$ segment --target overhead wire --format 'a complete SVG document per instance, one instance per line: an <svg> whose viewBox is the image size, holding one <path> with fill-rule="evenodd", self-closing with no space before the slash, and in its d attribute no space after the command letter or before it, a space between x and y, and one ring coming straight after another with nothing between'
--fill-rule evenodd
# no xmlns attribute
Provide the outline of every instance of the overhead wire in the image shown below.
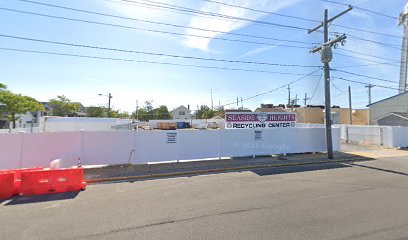
<svg viewBox="0 0 408 240"><path fill-rule="evenodd" d="M247 101L260 96L273 92L286 87L288 85L290 85L300 81L308 77L312 76L316 76L318 75L313 75L317 72L322 70L320 69L313 71L297 79L283 85L271 90L264 92L248 97L245 98L240 101L240 102ZM222 105L222 107L232 105L230 104L235 104L235 100L234 103L230 103Z"/></svg>
<svg viewBox="0 0 408 240"><path fill-rule="evenodd" d="M54 41L42 39L25 37L13 35L0 34L0 37L7 38L36 42L74 47L94 49L101 50L119 52L126 53L130 53L155 56L177 58L189 59L207 61L223 62L234 63L251 64L262 65L276 66L285 67L294 67L317 68L321 68L321 66L315 65L286 64L279 63L265 62L246 61L240 60L222 59L216 58L209 58L189 56L151 52L134 50L117 48L105 47L92 45L80 44L65 42Z"/></svg>
<svg viewBox="0 0 408 240"><path fill-rule="evenodd" d="M386 82L393 83L400 83L397 81L395 81L387 79L375 77L369 76L363 74L355 73L343 70L337 69L330 69L333 71L339 72L351 75L365 78L370 79Z"/></svg>
<svg viewBox="0 0 408 240"><path fill-rule="evenodd" d="M370 84L366 82L364 82L358 81L345 78L341 77L334 76L333 78L332 76L332 78L341 80L351 82L365 85ZM372 86L383 88L395 90L399 90L399 88L396 88L382 85L374 84L370 83Z"/></svg>
<svg viewBox="0 0 408 240"><path fill-rule="evenodd" d="M231 39L219 37L212 37L192 34L171 32L160 30L156 30L145 28L136 27L124 25L101 22L89 20L85 20L81 19L65 17L53 15L37 13L12 9L0 7L0 10L8 11L26 14L38 16L51 18L71 21L78 22L87 23L106 26L137 30L151 32L168 34L182 36L186 36L202 38L209 39L220 40L234 42L247 43L261 45L277 46L282 47L295 48L299 48L308 49L308 47L304 46L290 45L277 43L257 42L247 40Z"/></svg>
<svg viewBox="0 0 408 240"><path fill-rule="evenodd" d="M352 8L358 9L362 11L365 11L374 14L384 17L396 20L398 20L398 18L394 16L389 15L375 11L368 9L352 5L354 7ZM335 1L329 0L322 0L322 1L330 3L332 3L345 6L349 6L350 4L343 3Z"/></svg>
<svg viewBox="0 0 408 240"><path fill-rule="evenodd" d="M161 25L179 28L196 30L209 32L218 33L229 35L233 35L237 36L255 38L271 40L278 41L290 42L295 43L310 44L310 45L319 43L316 43L301 41L287 39L283 39L264 36L259 36L255 35L245 34L229 32L215 30L196 27L186 26L175 24L170 23L153 21L139 18L129 17L105 13L95 11L91 11L82 9L69 7L65 6L46 3L36 1L26 0L14 0L17 1L39 5L56 8L79 12L96 15L109 17L140 22L143 22L152 24Z"/></svg>
<svg viewBox="0 0 408 240"><path fill-rule="evenodd" d="M306 105L310 105L311 102L314 97L319 85L320 85L321 79L322 81L323 73L321 73L317 84L316 85L316 86L310 99L309 100L308 104Z"/></svg>
<svg viewBox="0 0 408 240"><path fill-rule="evenodd" d="M24 49L8 48L0 47L0 50L19 52L34 53L52 55L64 56L84 58L88 58L106 60L122 61L129 62L166 65L176 66L191 67L222 70L235 71L253 72L262 73L272 74L287 75L304 75L304 73L299 73L287 72L277 71L259 70L255 69L237 68L222 67L214 66L199 65L191 64L186 64L170 62L163 62L143 60L125 59L106 57L93 56L89 55L84 55L64 53L57 52L43 51Z"/></svg>

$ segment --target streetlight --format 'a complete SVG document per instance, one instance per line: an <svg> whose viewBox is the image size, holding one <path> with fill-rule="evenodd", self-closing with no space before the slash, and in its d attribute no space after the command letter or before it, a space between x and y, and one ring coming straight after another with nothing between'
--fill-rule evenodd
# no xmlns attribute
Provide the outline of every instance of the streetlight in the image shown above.
<svg viewBox="0 0 408 240"><path fill-rule="evenodd" d="M97 94L100 96L104 96L108 97L108 117L110 113L111 104L111 100L112 96L110 92L108 95L102 94Z"/></svg>

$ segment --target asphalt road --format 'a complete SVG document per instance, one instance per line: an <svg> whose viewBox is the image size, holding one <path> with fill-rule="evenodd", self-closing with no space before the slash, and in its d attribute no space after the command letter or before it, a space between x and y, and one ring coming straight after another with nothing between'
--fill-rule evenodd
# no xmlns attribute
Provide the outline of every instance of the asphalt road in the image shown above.
<svg viewBox="0 0 408 240"><path fill-rule="evenodd" d="M20 198L0 203L0 239L158 239L328 239L408 239L408 157L405 156L352 164L325 164L312 166L279 168L198 176L151 180L129 183L119 183L92 185L85 191L78 194L70 194L30 198Z"/></svg>

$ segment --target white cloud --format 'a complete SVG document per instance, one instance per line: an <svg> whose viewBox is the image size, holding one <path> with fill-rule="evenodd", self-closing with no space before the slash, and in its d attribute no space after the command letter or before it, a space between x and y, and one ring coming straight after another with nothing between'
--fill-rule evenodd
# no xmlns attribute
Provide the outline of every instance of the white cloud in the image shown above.
<svg viewBox="0 0 408 240"><path fill-rule="evenodd" d="M246 26L249 22L239 21L230 21L217 18L194 16L190 21L189 27L208 29L225 32L230 32ZM245 0L221 0L226 3L256 9L263 9L267 11L276 12L282 9L295 4L303 0L253 0L249 1ZM258 19L266 15L266 14L243 9L237 8L211 3L206 3L198 10L236 17L252 19ZM221 33L212 32L192 29L186 29L186 33L192 35L198 35L207 37L209 38L191 37L186 37L184 43L186 46L203 50L208 50L208 46L212 38L213 38L221 34Z"/></svg>

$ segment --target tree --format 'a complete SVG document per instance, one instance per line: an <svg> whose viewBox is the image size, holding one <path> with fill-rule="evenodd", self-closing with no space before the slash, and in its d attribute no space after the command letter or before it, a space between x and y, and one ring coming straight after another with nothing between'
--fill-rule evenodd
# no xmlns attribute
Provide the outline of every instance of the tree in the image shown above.
<svg viewBox="0 0 408 240"><path fill-rule="evenodd" d="M223 107L221 107L217 108L214 112L214 116L218 116L222 118L225 118L225 111Z"/></svg>
<svg viewBox="0 0 408 240"><path fill-rule="evenodd" d="M167 106L163 105L161 105L161 107L160 105L158 109L157 107L155 114L155 118L161 120L168 119L172 119L171 114L168 110Z"/></svg>
<svg viewBox="0 0 408 240"><path fill-rule="evenodd" d="M129 118L129 113L127 112L122 112L119 110L114 110L111 109L110 113L109 111L109 117L112 118Z"/></svg>
<svg viewBox="0 0 408 240"><path fill-rule="evenodd" d="M88 117L105 117L107 114L107 109L105 107L101 107L91 106L86 108L86 112Z"/></svg>
<svg viewBox="0 0 408 240"><path fill-rule="evenodd" d="M16 120L19 120L18 114L23 114L29 112L45 111L44 107L38 101L31 97L20 95L22 94L15 94L9 91L3 90L0 93L0 104L3 104L2 112L6 113L10 122L12 122L14 129L16 126Z"/></svg>
<svg viewBox="0 0 408 240"><path fill-rule="evenodd" d="M0 91L2 91L6 89L7 87L5 84L1 83L0 84Z"/></svg>
<svg viewBox="0 0 408 240"><path fill-rule="evenodd" d="M51 106L52 110L52 115L57 116L65 116L74 114L75 112L79 111L80 107L79 104L75 103L71 103L70 99L63 95L59 95L58 97L57 95L57 99L50 99L50 101L49 105Z"/></svg>
<svg viewBox="0 0 408 240"><path fill-rule="evenodd" d="M146 102L145 100L145 104L144 108L145 108L147 112L149 112L153 111L153 100L147 100Z"/></svg>
<svg viewBox="0 0 408 240"><path fill-rule="evenodd" d="M213 117L214 115L214 111L207 106L206 105L202 105L201 107L200 105L200 109L196 111L196 118L199 119L209 119Z"/></svg>

